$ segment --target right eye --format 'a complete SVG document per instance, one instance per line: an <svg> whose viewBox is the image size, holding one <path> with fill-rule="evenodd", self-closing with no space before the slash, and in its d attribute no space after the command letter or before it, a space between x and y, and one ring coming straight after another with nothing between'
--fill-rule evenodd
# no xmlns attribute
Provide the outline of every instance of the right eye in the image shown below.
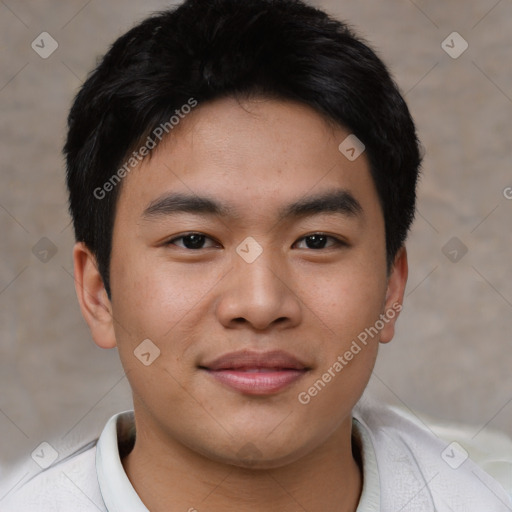
<svg viewBox="0 0 512 512"><path fill-rule="evenodd" d="M205 241L209 240L215 243L211 238L204 234L195 232L184 234L167 241L165 245L175 245L182 248L192 250L198 250L206 248L210 248L204 246ZM181 243L175 243L181 240ZM209 247L215 247L215 245L212 245Z"/></svg>

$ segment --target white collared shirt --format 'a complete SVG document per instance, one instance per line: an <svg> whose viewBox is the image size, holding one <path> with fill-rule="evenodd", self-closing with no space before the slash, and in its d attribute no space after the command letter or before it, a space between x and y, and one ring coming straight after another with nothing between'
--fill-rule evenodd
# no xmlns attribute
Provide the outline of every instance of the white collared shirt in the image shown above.
<svg viewBox="0 0 512 512"><path fill-rule="evenodd" d="M462 459L463 453L457 450L399 412L388 407L361 400L353 411L353 440L359 448L363 469L363 487L357 512L411 512L512 512L512 500L502 486L469 458ZM122 455L130 450L134 441L134 422L133 411L125 411L114 416L108 421L97 442L93 442L36 475L0 503L1 512L149 512L135 491L125 472L121 461Z"/></svg>

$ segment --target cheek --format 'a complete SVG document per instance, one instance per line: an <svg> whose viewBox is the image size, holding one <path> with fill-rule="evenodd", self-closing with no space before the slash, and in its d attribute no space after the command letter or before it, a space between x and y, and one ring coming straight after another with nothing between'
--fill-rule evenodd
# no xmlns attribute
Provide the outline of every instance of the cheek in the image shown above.
<svg viewBox="0 0 512 512"><path fill-rule="evenodd" d="M302 390L307 393L311 402L311 410L322 417L329 411L336 409L338 404L351 404L360 396L366 385L371 374L377 354L380 334L374 330L382 310L386 288L385 263L380 270L374 264L369 266L363 255L358 255L337 270L316 271L313 275L302 274L301 293L311 321L309 332L318 348L316 356L318 363L316 370Z"/></svg>
<svg viewBox="0 0 512 512"><path fill-rule="evenodd" d="M154 258L150 251L140 251L140 253L131 252L128 257L112 257L112 289L117 314L126 318L129 323L141 323L140 328L144 325L144 329L151 329L151 335L160 336L198 303L207 288L211 287L210 278L203 272L199 280L197 270L185 265L168 264L163 257Z"/></svg>
<svg viewBox="0 0 512 512"><path fill-rule="evenodd" d="M301 282L300 295L307 309L314 313L317 320L333 337L338 336L345 340L349 337L356 336L360 331L374 323L380 314L386 291L386 280L384 266L381 272L375 268L375 263L367 265L362 257L355 255L351 262L345 262L337 268L316 269L314 273L303 273L296 278L296 282Z"/></svg>
<svg viewBox="0 0 512 512"><path fill-rule="evenodd" d="M335 428L360 398L370 378L378 352L379 336L371 329L379 318L385 293L382 278L377 274L356 272L355 266L351 272L345 272L336 279L326 276L322 279L316 278L318 285L313 292L311 290L306 300L312 311L311 333L317 346L316 357L318 365L313 373L304 383L298 393L297 399L310 418L316 418L310 428Z"/></svg>
<svg viewBox="0 0 512 512"><path fill-rule="evenodd" d="M211 307L210 292L214 293L216 284L224 273L218 267L204 268L199 272L196 266L188 264L178 265L169 263L164 257L150 257L142 251L138 255L134 252L125 251L129 256L122 258L112 257L112 283L114 324L119 352L124 366L139 370L139 362L134 357L134 351L143 340L149 339L159 348L161 357L157 363L169 365L181 373L180 359L193 342L194 334L207 315L207 309Z"/></svg>

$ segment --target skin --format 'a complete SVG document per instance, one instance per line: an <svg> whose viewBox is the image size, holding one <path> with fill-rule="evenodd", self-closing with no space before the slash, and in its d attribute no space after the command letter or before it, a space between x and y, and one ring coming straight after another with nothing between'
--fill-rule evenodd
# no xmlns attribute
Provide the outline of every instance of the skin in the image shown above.
<svg viewBox="0 0 512 512"><path fill-rule="evenodd" d="M365 153L351 163L337 148L350 132L327 123L317 112L298 103L261 99L239 101L229 98L197 106L148 157L123 180L115 217L111 263L112 301L108 300L93 254L80 242L74 248L76 287L81 309L96 344L104 348L117 347L133 393L137 435L133 451L122 462L138 495L151 511L176 510L243 511L355 511L362 488L362 473L353 456L351 442L351 410L362 395L374 366L379 343L391 341L397 315L305 406L297 400L350 346L355 338L395 304L402 302L407 276L406 248L400 249L388 274L386 270L384 219ZM232 351L246 348L261 351L281 348L306 362L310 370L291 386L270 396L249 395L224 387L197 366ZM206 195L232 207L237 216L229 217L191 213L143 218L145 207L168 191ZM336 189L348 190L361 205L361 214L351 216L333 212L280 220L278 209L306 196ZM143 365L132 352L147 337L162 351L150 366ZM236 253L236 247L250 235L264 250L253 263L248 263ZM324 248L313 249L305 237L320 232L346 242L343 246L328 238ZM182 237L190 232L206 234L204 249L187 249ZM251 446L253 460L248 461L240 454Z"/></svg>

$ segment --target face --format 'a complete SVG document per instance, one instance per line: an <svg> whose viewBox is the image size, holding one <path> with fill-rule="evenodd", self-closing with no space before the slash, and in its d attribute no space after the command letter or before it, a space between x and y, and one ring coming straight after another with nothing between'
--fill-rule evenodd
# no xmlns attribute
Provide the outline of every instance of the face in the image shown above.
<svg viewBox="0 0 512 512"><path fill-rule="evenodd" d="M326 443L339 429L350 429L350 412L365 388L374 365L379 341L390 341L401 300L406 278L405 251L401 251L389 276L386 271L384 220L365 154L350 162L337 147L351 132L330 126L313 110L289 101L224 99L198 106L140 165L124 178L115 217L111 263L112 301L98 293L110 315L88 321L97 344L104 347L117 346L133 392L138 428L150 429L154 438L171 445L174 441L214 460L240 465L255 457L261 467L275 467L299 459Z"/></svg>

